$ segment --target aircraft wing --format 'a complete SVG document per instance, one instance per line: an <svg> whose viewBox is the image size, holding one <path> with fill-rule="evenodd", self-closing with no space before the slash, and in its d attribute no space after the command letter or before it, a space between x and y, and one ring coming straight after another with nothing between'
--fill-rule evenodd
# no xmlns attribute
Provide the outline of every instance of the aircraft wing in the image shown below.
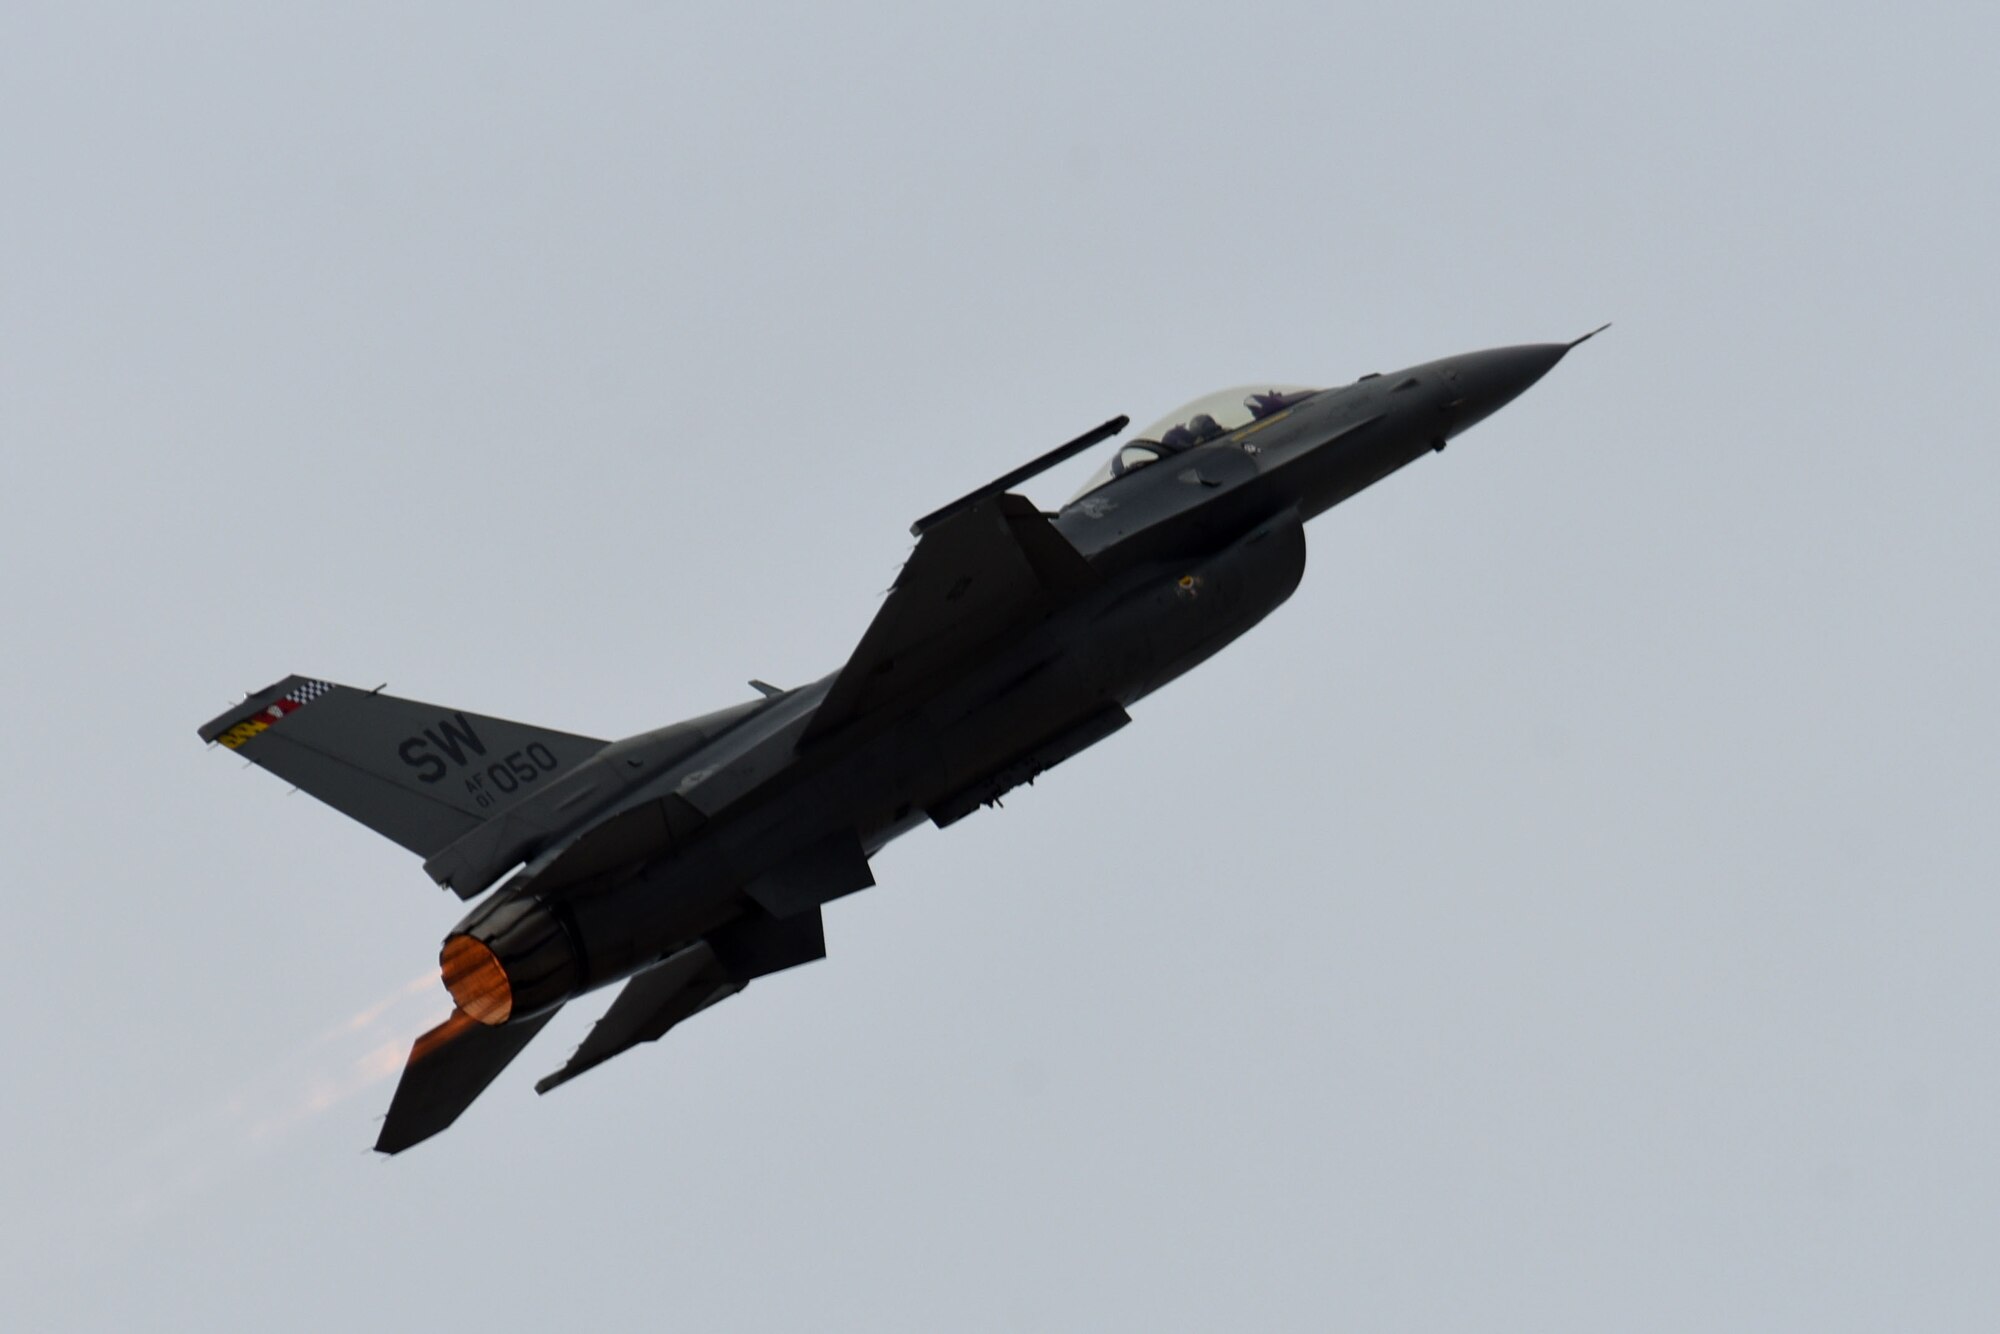
<svg viewBox="0 0 2000 1334"><path fill-rule="evenodd" d="M1098 583L1100 575L1027 498L1004 492L981 497L922 527L921 536L884 603L800 739L807 743L908 693L1006 631L1046 612L1052 604Z"/></svg>
<svg viewBox="0 0 2000 1334"><path fill-rule="evenodd" d="M744 984L725 977L706 943L697 943L630 980L562 1069L536 1082L537 1093L545 1093L638 1044L657 1040L680 1022L743 989Z"/></svg>

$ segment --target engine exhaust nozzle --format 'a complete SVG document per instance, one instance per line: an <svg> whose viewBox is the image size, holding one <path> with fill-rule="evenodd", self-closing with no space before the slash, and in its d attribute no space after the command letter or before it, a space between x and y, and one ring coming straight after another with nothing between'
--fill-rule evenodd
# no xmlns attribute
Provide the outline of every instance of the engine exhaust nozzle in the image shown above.
<svg viewBox="0 0 2000 1334"><path fill-rule="evenodd" d="M443 982L461 1013L482 1024L493 1026L526 1020L551 1011L580 990L584 981L580 956L564 926L550 909L531 895L502 891L474 910L445 938L439 955Z"/></svg>
<svg viewBox="0 0 2000 1334"><path fill-rule="evenodd" d="M483 942L467 935L453 935L444 942L440 956L443 983L458 1009L481 1024L492 1025L504 1024L513 1011L513 988L507 972L493 951Z"/></svg>

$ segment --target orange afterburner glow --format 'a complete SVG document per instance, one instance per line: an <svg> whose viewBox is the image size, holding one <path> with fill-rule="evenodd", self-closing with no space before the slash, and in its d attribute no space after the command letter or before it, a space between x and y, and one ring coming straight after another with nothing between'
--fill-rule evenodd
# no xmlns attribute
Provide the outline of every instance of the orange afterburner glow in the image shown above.
<svg viewBox="0 0 2000 1334"><path fill-rule="evenodd" d="M505 970L493 953L484 943L465 935L454 935L445 940L441 953L442 980L460 1011L482 1024L497 1025L505 1023L511 1014L513 1005L512 988Z"/></svg>

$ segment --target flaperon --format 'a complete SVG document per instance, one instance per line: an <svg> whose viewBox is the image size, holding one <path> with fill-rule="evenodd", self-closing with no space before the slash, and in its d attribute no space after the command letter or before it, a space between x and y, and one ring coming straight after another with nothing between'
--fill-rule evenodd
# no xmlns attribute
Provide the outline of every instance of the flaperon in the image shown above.
<svg viewBox="0 0 2000 1334"><path fill-rule="evenodd" d="M376 1147L394 1154L448 1127L568 1000L616 981L625 985L565 1066L536 1086L544 1092L734 994L756 978L824 957L823 904L873 884L869 857L924 820L945 827L1126 725L1128 707L1243 634L1290 596L1304 572L1304 522L1447 442L1524 392L1577 344L1520 345L1457 356L1323 390L1260 384L1207 396L1121 443L1081 494L1050 515L1008 488L1123 431L1122 416L916 522L916 546L860 644L836 673L791 690L753 681L757 699L613 743L293 675L200 728L201 739L228 747L423 857L430 876L468 900L492 890L446 937L440 958L453 1016L415 1042Z"/></svg>

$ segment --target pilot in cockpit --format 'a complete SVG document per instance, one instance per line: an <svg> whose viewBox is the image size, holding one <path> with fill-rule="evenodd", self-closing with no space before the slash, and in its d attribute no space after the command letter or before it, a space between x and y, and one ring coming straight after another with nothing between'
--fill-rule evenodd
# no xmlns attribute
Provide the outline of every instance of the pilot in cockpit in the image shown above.
<svg viewBox="0 0 2000 1334"><path fill-rule="evenodd" d="M1216 391L1181 407L1175 413L1135 433L1085 484L1070 503L1074 503L1101 487L1174 454L1228 438L1231 432L1253 430L1255 423L1268 421L1321 391L1266 381Z"/></svg>
<svg viewBox="0 0 2000 1334"><path fill-rule="evenodd" d="M1175 425L1161 436L1159 443L1167 450L1177 452L1219 437L1226 432L1211 414L1202 413L1194 416L1184 423Z"/></svg>

